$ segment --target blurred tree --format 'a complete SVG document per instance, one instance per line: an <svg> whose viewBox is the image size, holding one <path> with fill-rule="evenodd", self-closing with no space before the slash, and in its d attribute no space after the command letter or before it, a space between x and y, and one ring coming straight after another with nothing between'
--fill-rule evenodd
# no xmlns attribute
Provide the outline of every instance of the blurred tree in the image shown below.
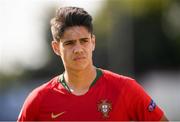
<svg viewBox="0 0 180 122"><path fill-rule="evenodd" d="M45 78L45 77L50 79L51 78L54 76L61 74L64 70L64 67L63 67L61 59L56 55L54 53L51 47L51 42L53 38L52 37L50 25L50 21L52 17L54 17L55 12L56 8L60 7L56 4L51 4L47 7L48 13L46 13L46 18L44 18L44 22L46 26L44 27L46 27L44 31L44 35L46 40L44 40L46 44L45 44L49 53L48 55L47 53L48 59L49 57L49 61L46 65L46 66L36 70L30 70L26 69L26 73L31 75L29 77L29 78L33 78L38 79Z"/></svg>
<svg viewBox="0 0 180 122"><path fill-rule="evenodd" d="M179 69L180 65L180 54L179 50L178 52L180 45L174 42L177 42L173 39L168 37L167 33L164 32L164 22L163 15L165 11L166 13L171 6L171 4L175 2L173 1L165 0L157 0L160 2L154 2L155 4L144 14L142 16L134 17L133 24L133 32L135 44L134 46L135 58L135 71L137 75L145 72L149 70L154 70L175 69L173 70ZM149 4L145 5L148 6ZM155 6L154 8L152 7Z"/></svg>
<svg viewBox="0 0 180 122"><path fill-rule="evenodd" d="M54 16L54 12L59 5L51 3L46 6L45 7L43 10L43 14L38 16L41 20L43 17L43 22L42 22L45 28L44 29L44 33L45 34L41 35L45 37L44 43L46 43L39 46L46 46L47 51L48 49L46 56L49 60L45 66L40 68L32 69L26 67L22 67L21 64L17 64L16 68L18 71L18 72L14 72L10 74L6 73L0 72L0 88L1 90L5 89L11 85L11 86L16 85L21 85L27 82L36 81L40 79L49 79L63 72L63 67L61 61L61 59L53 53L53 51L51 48L51 42L52 40L50 28L50 19ZM23 70L19 72L19 70L19 69ZM41 59L39 58L39 60L43 60ZM42 26L38 26L41 27L42 29ZM46 82L45 80L44 82ZM38 60L38 57L37 58ZM22 82L19 82L20 81Z"/></svg>
<svg viewBox="0 0 180 122"><path fill-rule="evenodd" d="M118 2L120 1L107 1L106 5L102 10L102 11L96 19L95 17L95 32L97 36L97 46L100 46L96 48L97 51L95 57L96 55L99 59L97 62L98 66L102 66L107 69L112 70L118 73L120 73L132 75L133 70L132 69L133 59L132 52L131 52L133 48L131 42L132 42L130 34L131 34L131 20L132 20L129 12L127 10L125 13L123 6Z"/></svg>
<svg viewBox="0 0 180 122"><path fill-rule="evenodd" d="M174 42L179 42L179 38L174 39L170 39L164 31L163 28L163 19L162 15L167 12L172 3L177 4L177 1L165 0L107 0L105 5L99 14L95 19L95 31L97 39L97 44L98 48L96 49L95 56L97 56L96 61L97 64L104 67L112 70L119 73L129 75L139 75L149 70L158 69L179 69L180 64L180 60L179 43Z"/></svg>
<svg viewBox="0 0 180 122"><path fill-rule="evenodd" d="M106 0L106 4L102 8L101 10L94 19L94 32L96 36L96 45L97 47L94 53L94 64L100 67L115 71L115 72L126 75L139 75L149 70L158 69L179 69L180 65L180 49L179 22L177 22L180 18L178 15L180 8L180 4L179 0L113 0ZM19 74L10 75L6 74L0 74L0 87L8 86L9 83L18 79L20 81L29 79L33 80L34 79L50 78L63 72L63 66L61 60L52 52L50 44L52 39L50 29L49 22L54 13L56 7L58 6L50 4L48 8L48 12L45 13L46 17L43 21L45 25L47 25L44 31L45 40L48 52L49 61L46 66L39 69L25 69Z"/></svg>

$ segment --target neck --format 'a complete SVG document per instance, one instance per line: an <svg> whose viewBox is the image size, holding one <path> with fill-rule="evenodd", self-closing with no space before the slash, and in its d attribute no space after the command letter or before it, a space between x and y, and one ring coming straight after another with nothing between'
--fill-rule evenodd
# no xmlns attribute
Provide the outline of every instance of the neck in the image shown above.
<svg viewBox="0 0 180 122"><path fill-rule="evenodd" d="M77 71L71 70L65 70L65 72L64 77L67 84L73 94L79 95L84 94L88 91L91 84L94 80L96 76L96 68L94 66L90 67L90 68L79 71L75 70Z"/></svg>

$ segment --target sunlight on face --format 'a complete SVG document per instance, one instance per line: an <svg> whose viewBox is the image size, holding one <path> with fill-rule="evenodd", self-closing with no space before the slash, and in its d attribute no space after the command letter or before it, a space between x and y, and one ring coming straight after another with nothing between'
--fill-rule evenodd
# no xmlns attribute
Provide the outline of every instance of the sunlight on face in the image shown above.
<svg viewBox="0 0 180 122"><path fill-rule="evenodd" d="M91 35L85 27L81 26L74 26L65 30L65 31L59 44L59 52L60 54L65 67L66 68L74 69L79 70L83 70L81 69L87 68L91 66L92 66L92 53L94 49L95 45L95 40L94 36L92 37Z"/></svg>

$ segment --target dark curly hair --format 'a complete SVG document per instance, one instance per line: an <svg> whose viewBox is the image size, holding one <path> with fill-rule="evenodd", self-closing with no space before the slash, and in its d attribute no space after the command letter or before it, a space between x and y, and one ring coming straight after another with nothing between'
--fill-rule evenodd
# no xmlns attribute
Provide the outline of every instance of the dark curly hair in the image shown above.
<svg viewBox="0 0 180 122"><path fill-rule="evenodd" d="M52 18L51 23L51 29L52 35L54 40L59 41L60 41L60 39L63 35L64 31L69 27L76 26L83 26L87 28L87 29L91 34L92 36L93 29L92 20L92 16L86 11L82 8L74 7L61 7L63 8L59 8L56 12L56 14L54 18Z"/></svg>

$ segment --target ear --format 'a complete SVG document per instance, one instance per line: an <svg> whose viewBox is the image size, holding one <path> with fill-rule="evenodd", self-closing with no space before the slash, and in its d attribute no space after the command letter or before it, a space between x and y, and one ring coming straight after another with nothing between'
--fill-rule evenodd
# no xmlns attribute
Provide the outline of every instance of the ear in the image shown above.
<svg viewBox="0 0 180 122"><path fill-rule="evenodd" d="M60 55L59 42L58 42L54 40L51 42L51 44L52 48L55 54L60 56Z"/></svg>
<svg viewBox="0 0 180 122"><path fill-rule="evenodd" d="M96 40L95 35L92 35L92 40L93 48L93 52L95 49L95 44Z"/></svg>

